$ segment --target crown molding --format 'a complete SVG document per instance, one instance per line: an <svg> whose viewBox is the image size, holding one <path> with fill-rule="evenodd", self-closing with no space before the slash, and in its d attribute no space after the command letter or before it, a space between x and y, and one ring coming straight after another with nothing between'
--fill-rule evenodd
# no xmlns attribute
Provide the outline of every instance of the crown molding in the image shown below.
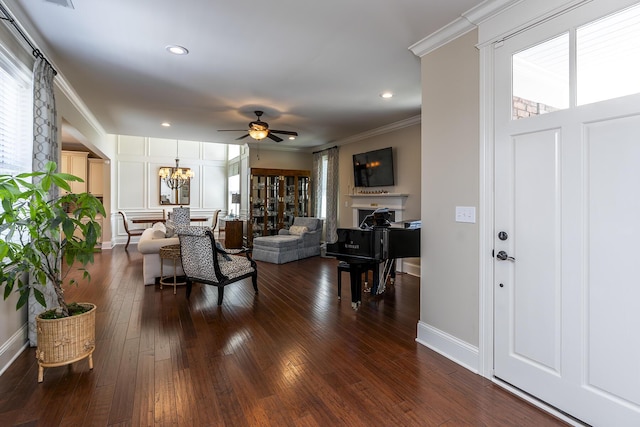
<svg viewBox="0 0 640 427"><path fill-rule="evenodd" d="M90 125L95 129L98 134L103 135L107 134L103 127L72 87L59 71L58 74L53 81L60 91L67 97L74 107Z"/></svg>
<svg viewBox="0 0 640 427"><path fill-rule="evenodd" d="M428 36L407 48L418 57L422 57L441 47L472 30L484 21L498 14L524 0L488 0L462 14L460 17Z"/></svg>
<svg viewBox="0 0 640 427"><path fill-rule="evenodd" d="M336 141L327 146L344 145L366 139L398 130L421 123L421 115L417 115L412 117L380 127ZM316 146L315 152L318 148Z"/></svg>

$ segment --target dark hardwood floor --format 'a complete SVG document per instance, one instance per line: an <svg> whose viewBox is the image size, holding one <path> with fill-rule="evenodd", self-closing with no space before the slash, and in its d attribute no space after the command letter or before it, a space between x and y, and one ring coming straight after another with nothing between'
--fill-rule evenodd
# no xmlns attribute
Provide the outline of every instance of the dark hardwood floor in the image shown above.
<svg viewBox="0 0 640 427"><path fill-rule="evenodd" d="M196 285L189 301L182 286L174 296L173 289L142 285L142 258L133 244L126 253L122 245L98 255L91 268L92 282L66 291L68 300L97 303L97 348L94 354L94 369L90 372L86 359L67 367L45 369L44 382L38 384L34 349L25 350L0 378L0 426L257 426L556 426L565 424L414 341L419 314L419 279L400 273L396 282L382 297L365 296L360 311L351 310L348 274L344 274L343 301L337 300L336 260L317 257L282 265L259 263L259 295L255 297L250 281L228 285L222 307L216 306L217 288Z"/></svg>

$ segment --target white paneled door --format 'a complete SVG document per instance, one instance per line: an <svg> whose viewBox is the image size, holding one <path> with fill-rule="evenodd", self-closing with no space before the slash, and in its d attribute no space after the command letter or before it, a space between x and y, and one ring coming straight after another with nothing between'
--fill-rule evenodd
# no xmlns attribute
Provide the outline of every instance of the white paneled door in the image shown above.
<svg viewBox="0 0 640 427"><path fill-rule="evenodd" d="M495 153L494 364L495 376L587 423L596 426L640 426L640 241L640 95L633 94L577 107L575 77L581 70L574 60L558 61L559 52L567 52L570 58L580 57L573 43L589 9L562 16L562 22L549 22L511 38L495 49ZM540 85L539 89L522 91L523 95L518 97L512 81L518 79L514 64L521 68L539 67L530 83ZM553 93L545 94L545 72L554 77ZM549 50L539 49L541 43L548 43ZM573 26L571 19L582 20Z"/></svg>

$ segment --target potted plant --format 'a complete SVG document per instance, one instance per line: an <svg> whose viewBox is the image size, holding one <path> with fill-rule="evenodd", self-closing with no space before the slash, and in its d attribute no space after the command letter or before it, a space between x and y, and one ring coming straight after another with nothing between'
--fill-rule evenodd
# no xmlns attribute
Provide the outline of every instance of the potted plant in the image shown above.
<svg viewBox="0 0 640 427"><path fill-rule="evenodd" d="M83 181L70 174L56 173L56 163L49 161L44 170L16 175L0 175L0 286L4 286L4 299L14 292L20 293L16 310L27 304L30 294L48 310L37 316L37 357L39 365L38 382L43 381L43 367L61 366L89 357L89 365L92 369L92 354L95 347L95 305L86 303L69 304L65 301L63 285L69 272L76 266L83 271L83 279L90 280L90 274L85 268L88 263L92 262L101 231L100 224L95 220L98 214L105 215L104 207L96 197L88 193L72 194L68 181ZM58 307L46 307L43 289L48 285L53 287L57 300ZM54 186L69 193L51 199L50 191ZM67 284L77 284L76 279L70 279Z"/></svg>

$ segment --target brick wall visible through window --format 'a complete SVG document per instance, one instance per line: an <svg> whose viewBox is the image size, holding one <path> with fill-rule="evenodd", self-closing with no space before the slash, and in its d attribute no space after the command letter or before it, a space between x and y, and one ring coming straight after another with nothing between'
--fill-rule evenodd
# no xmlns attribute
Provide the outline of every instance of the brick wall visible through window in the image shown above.
<svg viewBox="0 0 640 427"><path fill-rule="evenodd" d="M513 119L520 119L543 114L560 110L551 106L517 97L513 96Z"/></svg>

